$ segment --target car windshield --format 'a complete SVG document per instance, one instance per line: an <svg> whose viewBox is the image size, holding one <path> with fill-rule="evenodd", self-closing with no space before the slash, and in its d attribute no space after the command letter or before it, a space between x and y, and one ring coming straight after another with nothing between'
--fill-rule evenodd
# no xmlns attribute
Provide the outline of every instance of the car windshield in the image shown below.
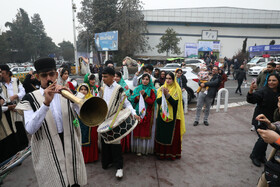
<svg viewBox="0 0 280 187"><path fill-rule="evenodd" d="M251 63L255 63L261 58L257 57L256 59L256 57L252 59L248 62Z"/></svg>
<svg viewBox="0 0 280 187"><path fill-rule="evenodd" d="M264 67L268 66L267 65L267 63L263 63L259 66Z"/></svg>

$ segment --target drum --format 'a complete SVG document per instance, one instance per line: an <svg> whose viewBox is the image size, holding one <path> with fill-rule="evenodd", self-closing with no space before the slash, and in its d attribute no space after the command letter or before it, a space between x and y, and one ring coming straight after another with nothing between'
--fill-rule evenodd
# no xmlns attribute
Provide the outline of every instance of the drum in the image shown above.
<svg viewBox="0 0 280 187"><path fill-rule="evenodd" d="M115 142L116 141L120 140L130 133L137 125L138 123L138 121L131 116L131 110L128 108L127 108L120 111L112 128L111 130L109 127L115 116L116 115L113 115L104 122L98 127L97 132L100 133L100 134L104 140L105 143L110 144Z"/></svg>

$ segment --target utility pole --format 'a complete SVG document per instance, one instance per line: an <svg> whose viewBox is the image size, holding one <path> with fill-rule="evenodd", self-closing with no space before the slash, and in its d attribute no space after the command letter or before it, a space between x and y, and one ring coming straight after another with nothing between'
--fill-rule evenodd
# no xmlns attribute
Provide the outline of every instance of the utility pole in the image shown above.
<svg viewBox="0 0 280 187"><path fill-rule="evenodd" d="M72 11L73 23L73 27L74 43L74 53L75 61L76 73L78 76L78 68L79 64L77 54L77 49L76 38L76 34L75 19L75 15L76 9L77 9L75 4L74 1L75 0L72 0Z"/></svg>

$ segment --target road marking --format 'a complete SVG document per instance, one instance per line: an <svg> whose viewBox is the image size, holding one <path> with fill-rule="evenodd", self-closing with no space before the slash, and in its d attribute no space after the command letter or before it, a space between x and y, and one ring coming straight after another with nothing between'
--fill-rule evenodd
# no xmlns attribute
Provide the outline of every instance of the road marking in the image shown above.
<svg viewBox="0 0 280 187"><path fill-rule="evenodd" d="M250 104L246 101L240 101L242 102L230 103L228 104L228 108L237 107L247 105L248 105ZM210 109L216 109L217 107L216 106L218 105L213 105L215 106L211 106ZM190 111L195 111L196 110L196 106L195 108L189 108ZM220 105L220 109L223 109L224 107L224 105Z"/></svg>

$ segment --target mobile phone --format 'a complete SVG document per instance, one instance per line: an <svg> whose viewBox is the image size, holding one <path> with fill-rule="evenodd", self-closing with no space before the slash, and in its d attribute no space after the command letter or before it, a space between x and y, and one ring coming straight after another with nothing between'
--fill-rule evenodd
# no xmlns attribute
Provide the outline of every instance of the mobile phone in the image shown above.
<svg viewBox="0 0 280 187"><path fill-rule="evenodd" d="M256 78L253 78L252 81L254 83L256 83Z"/></svg>

